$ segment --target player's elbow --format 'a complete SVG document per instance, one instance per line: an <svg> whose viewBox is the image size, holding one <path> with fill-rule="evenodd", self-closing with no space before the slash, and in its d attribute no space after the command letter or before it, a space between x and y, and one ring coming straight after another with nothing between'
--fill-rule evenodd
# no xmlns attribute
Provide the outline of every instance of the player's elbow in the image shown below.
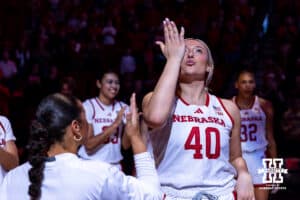
<svg viewBox="0 0 300 200"><path fill-rule="evenodd" d="M166 119L167 118L162 116L155 113L150 113L146 114L143 114L143 118L145 121L147 125L148 126L152 128L156 128L160 127L165 123Z"/></svg>
<svg viewBox="0 0 300 200"><path fill-rule="evenodd" d="M91 155L95 153L95 149L94 145L90 144L92 143L86 142L84 145L86 153L89 155Z"/></svg>

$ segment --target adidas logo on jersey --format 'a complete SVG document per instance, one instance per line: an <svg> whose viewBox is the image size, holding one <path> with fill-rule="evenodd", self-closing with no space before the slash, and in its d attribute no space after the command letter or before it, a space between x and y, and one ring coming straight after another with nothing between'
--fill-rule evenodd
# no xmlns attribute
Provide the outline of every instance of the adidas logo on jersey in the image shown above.
<svg viewBox="0 0 300 200"><path fill-rule="evenodd" d="M193 113L198 113L203 114L202 110L199 108Z"/></svg>

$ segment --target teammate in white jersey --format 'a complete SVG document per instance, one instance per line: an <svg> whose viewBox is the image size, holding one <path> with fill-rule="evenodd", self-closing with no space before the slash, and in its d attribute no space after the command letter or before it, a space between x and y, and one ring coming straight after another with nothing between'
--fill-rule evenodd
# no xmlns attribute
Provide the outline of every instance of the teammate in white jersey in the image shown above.
<svg viewBox="0 0 300 200"><path fill-rule="evenodd" d="M89 124L89 135L85 144L79 150L78 154L85 159L94 159L104 161L116 165L121 168L120 162L123 158L121 151L121 144L124 149L128 149L130 145L129 144L125 134L123 138L123 127L125 122L124 111L128 106L123 102L116 100L116 97L120 89L120 84L118 75L112 71L107 71L101 74L96 82L96 84L99 89L99 96L84 101L83 105L86 113L86 117Z"/></svg>
<svg viewBox="0 0 300 200"><path fill-rule="evenodd" d="M86 139L88 128L88 124L86 120L84 110L79 100L59 94L54 94L45 98L39 105L36 115L36 121L32 124L30 141L29 142L29 161L22 165L10 171L6 176L0 188L0 200L7 200L47 199L98 200L127 200L131 199L140 200L146 199L157 200L163 199L163 194L160 190L159 180L155 168L154 162L147 150L145 145L142 140L139 129L139 123L134 94L131 98L131 113L127 115L126 133L133 149L137 173L137 178L131 176L127 176L121 171L115 167L105 162L93 160L86 160L79 158L76 154L78 146Z"/></svg>
<svg viewBox="0 0 300 200"><path fill-rule="evenodd" d="M163 190L166 194L166 199L202 199L211 199L234 200L234 190L236 190L238 199L254 199L252 182L245 163L241 155L240 136L240 122L239 111L235 104L228 100L220 99L208 93L206 87L212 78L213 68L213 60L209 49L203 41L195 39L184 39L184 31L182 27L179 34L174 22L167 19L163 21L165 42L158 42L167 61L163 71L153 92L146 95L143 100L143 116L146 123L154 130L148 135L151 142L161 184Z"/></svg>
<svg viewBox="0 0 300 200"><path fill-rule="evenodd" d="M256 84L254 74L248 70L243 70L238 75L235 86L238 91L238 95L233 97L233 101L236 103L240 110L241 120L241 139L243 158L245 159L255 187L255 194L256 200L268 200L268 190L259 188L263 185L263 173L258 174L258 170L264 168L262 159L267 157L273 158L277 158L276 144L273 135L273 109L271 103L268 101L255 95L254 92Z"/></svg>
<svg viewBox="0 0 300 200"><path fill-rule="evenodd" d="M17 166L19 161L17 148L15 144L16 139L13 133L10 122L9 121L5 116L0 115L0 185L7 171L11 170Z"/></svg>

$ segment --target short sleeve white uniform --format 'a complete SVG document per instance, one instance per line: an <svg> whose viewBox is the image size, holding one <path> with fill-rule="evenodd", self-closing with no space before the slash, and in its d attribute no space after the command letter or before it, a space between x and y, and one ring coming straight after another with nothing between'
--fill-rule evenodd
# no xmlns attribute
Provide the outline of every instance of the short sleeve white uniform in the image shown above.
<svg viewBox="0 0 300 200"><path fill-rule="evenodd" d="M241 121L241 144L242 148L243 156L247 164L248 169L252 177L253 184L263 184L263 173L259 174L257 170L264 168L262 161L262 159L266 157L265 153L266 151L266 147L268 143L266 137L266 117L265 113L261 107L259 101L259 99L256 95L254 102L251 108L247 109L240 109ZM235 102L235 97L233 99Z"/></svg>
<svg viewBox="0 0 300 200"><path fill-rule="evenodd" d="M14 137L13 131L11 127L11 125L9 121L6 117L0 115L0 147L4 149L7 142L12 140L16 140L15 135ZM0 164L0 185L2 181L6 173L6 172Z"/></svg>
<svg viewBox="0 0 300 200"><path fill-rule="evenodd" d="M86 113L86 117L89 124L92 124L94 131L95 135L101 134L105 128L113 123L122 107L128 107L124 102L116 101L111 105L107 106L100 102L100 101L97 97L90 99L86 100L83 104ZM86 151L84 146L80 147L78 154L82 157L86 159L94 159L104 161L113 164L118 164L123 158L121 151L121 141L122 133L124 125L122 123L117 130L116 133L112 134L109 140L106 144L99 148L94 154L88 155ZM123 121L125 124L125 116Z"/></svg>
<svg viewBox="0 0 300 200"><path fill-rule="evenodd" d="M159 130L154 130L149 135L151 143L150 148L154 155L158 169L158 173L163 190L166 194L168 199L191 199L199 192L207 193L219 197L219 199L233 199L234 197L232 193L234 189L235 183L234 177L236 176L236 171L229 161L229 143L233 123L232 119L224 108L220 99L213 95L207 95L207 100L206 105L201 106L195 105L190 105L180 98L177 98L174 105L173 112L165 126Z"/></svg>
<svg viewBox="0 0 300 200"><path fill-rule="evenodd" d="M138 179L130 176L127 176L115 167L107 163L93 160L85 160L78 158L75 154L69 153L64 153L54 157L54 159L45 163L44 176L41 188L41 200L113 200L141 200L145 199L157 200L161 200L163 195L160 190L158 178L155 169L153 160L149 153L142 153L135 156L135 161L137 165ZM0 188L0 200L29 200L28 189L30 183L28 177L28 171L31 167L28 162L10 171L5 178Z"/></svg>

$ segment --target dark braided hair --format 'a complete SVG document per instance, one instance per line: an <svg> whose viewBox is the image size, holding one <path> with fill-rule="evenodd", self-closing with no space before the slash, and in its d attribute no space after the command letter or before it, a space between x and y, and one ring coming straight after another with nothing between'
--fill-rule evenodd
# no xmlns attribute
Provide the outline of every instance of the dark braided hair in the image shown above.
<svg viewBox="0 0 300 200"><path fill-rule="evenodd" d="M40 198L41 194L41 188L43 177L43 172L45 165L45 160L47 156L47 152L52 145L57 142L62 142L63 138L65 134L66 127L74 120L79 120L80 118L81 109L75 97L68 97L61 94L52 94L43 99L39 105L36 112L36 120L32 122L30 133L30 137L28 145L29 158L29 162L32 167L28 172L30 183L29 187L28 192L31 197L31 200L36 200Z"/></svg>

